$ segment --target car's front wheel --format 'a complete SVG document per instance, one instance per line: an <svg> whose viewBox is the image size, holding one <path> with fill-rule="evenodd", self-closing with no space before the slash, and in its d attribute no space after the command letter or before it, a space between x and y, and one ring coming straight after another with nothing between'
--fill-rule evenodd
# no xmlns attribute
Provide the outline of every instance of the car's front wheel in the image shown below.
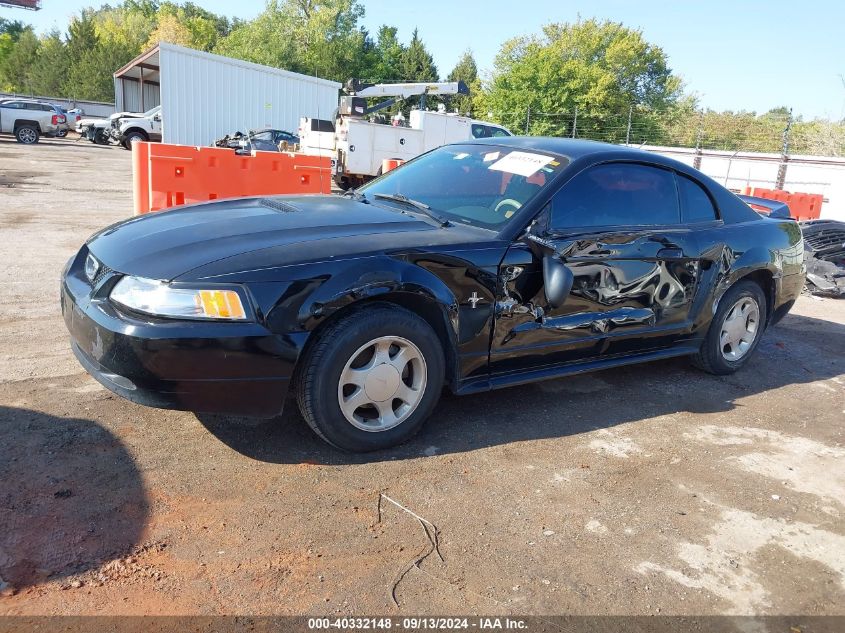
<svg viewBox="0 0 845 633"><path fill-rule="evenodd" d="M413 313L398 306L378 304L361 308L328 327L307 353L298 377L297 394L300 409L307 423L319 436L331 444L348 451L363 452L387 448L404 442L417 432L438 401L443 384L445 367L442 343L428 323Z"/></svg>
<svg viewBox="0 0 845 633"><path fill-rule="evenodd" d="M726 375L735 372L747 363L758 344L765 328L766 321L766 301L761 287L753 281L740 281L725 292L720 301L706 337L698 354L693 357L695 365L711 374Z"/></svg>
<svg viewBox="0 0 845 633"><path fill-rule="evenodd" d="M131 150L134 143L147 141L146 136L142 133L138 131L133 131L127 134L123 142L124 149Z"/></svg>

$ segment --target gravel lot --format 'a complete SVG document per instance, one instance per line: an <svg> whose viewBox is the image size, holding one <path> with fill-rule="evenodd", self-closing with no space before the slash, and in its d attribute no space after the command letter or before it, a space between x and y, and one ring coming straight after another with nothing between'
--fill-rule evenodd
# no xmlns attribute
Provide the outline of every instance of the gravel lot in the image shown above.
<svg viewBox="0 0 845 633"><path fill-rule="evenodd" d="M282 419L269 421L212 417L142 408L112 395L84 373L71 354L58 302L58 278L65 262L91 232L131 214L130 153L67 138L24 147L0 136L0 239L5 253L0 282L0 614L297 614L563 614L845 614L845 302L802 297L791 315L767 334L750 366L737 375L721 379L693 370L683 358L462 398L446 395L423 433L400 449L360 457L338 453L314 439L292 406ZM431 548L419 521L388 501L378 502L381 493L438 526L442 560L434 553L411 565Z"/></svg>

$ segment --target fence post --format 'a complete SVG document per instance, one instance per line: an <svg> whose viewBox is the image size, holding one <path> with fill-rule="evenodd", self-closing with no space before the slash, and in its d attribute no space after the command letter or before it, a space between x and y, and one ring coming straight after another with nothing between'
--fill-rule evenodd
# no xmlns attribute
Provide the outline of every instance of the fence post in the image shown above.
<svg viewBox="0 0 845 633"><path fill-rule="evenodd" d="M626 146L630 145L630 136L631 132L632 120L633 104L629 108L629 112L628 117L626 135L626 140L625 142Z"/></svg>
<svg viewBox="0 0 845 633"><path fill-rule="evenodd" d="M572 138L576 138L577 129L577 125L578 109L576 104L574 112L574 117L572 133Z"/></svg>
<svg viewBox="0 0 845 633"><path fill-rule="evenodd" d="M783 141L781 162L778 169L775 188L782 191L784 189L787 170L787 164L789 160L789 151L790 133L792 125L792 110L790 107L786 125L783 132Z"/></svg>
<svg viewBox="0 0 845 633"><path fill-rule="evenodd" d="M702 158L701 142L703 133L703 123L704 113L702 109L699 115L699 122L696 139L695 155L693 163L693 168L700 170L701 166Z"/></svg>

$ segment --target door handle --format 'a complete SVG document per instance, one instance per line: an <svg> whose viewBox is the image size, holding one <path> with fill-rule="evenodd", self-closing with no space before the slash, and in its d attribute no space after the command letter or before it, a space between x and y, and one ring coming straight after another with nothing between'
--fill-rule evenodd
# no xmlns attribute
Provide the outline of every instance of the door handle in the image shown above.
<svg viewBox="0 0 845 633"><path fill-rule="evenodd" d="M661 248L657 253L657 257L663 259L684 259L684 254L682 248L673 247Z"/></svg>

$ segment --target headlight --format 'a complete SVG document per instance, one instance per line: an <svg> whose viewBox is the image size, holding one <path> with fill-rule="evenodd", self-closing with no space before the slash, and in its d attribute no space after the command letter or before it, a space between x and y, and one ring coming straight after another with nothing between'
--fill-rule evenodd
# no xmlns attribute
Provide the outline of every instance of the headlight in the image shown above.
<svg viewBox="0 0 845 633"><path fill-rule="evenodd" d="M90 283L93 283L96 277L98 271L100 267L100 263L98 261L93 255L89 253L86 258L84 266L84 272L86 277Z"/></svg>
<svg viewBox="0 0 845 633"><path fill-rule="evenodd" d="M238 292L227 289L194 289L174 287L160 281L136 277L126 276L117 283L110 293L110 300L132 310L157 316L179 318L245 320L247 316Z"/></svg>

